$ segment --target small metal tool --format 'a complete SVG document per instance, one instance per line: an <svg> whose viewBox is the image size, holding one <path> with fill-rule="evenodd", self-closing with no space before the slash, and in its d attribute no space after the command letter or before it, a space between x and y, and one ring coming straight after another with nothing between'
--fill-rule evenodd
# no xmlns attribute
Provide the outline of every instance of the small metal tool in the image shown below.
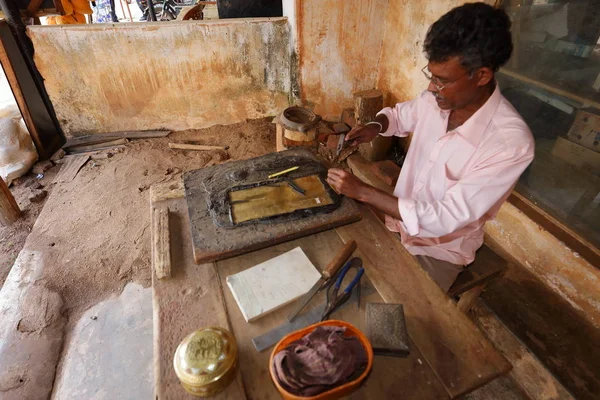
<svg viewBox="0 0 600 400"><path fill-rule="evenodd" d="M304 189L303 189L298 185L291 179L286 179L287 184L295 191L300 194L304 196L306 196L306 193Z"/></svg>
<svg viewBox="0 0 600 400"><path fill-rule="evenodd" d="M285 336L290 333L315 323L319 322L326 308L326 304L322 303L314 308L297 316L293 322L286 322L281 325L253 338L252 342L256 350L261 352L269 348L275 344ZM352 292L350 300L341 305L337 310L342 310L348 305L354 302L354 297L357 297L358 302L358 293L356 290ZM376 291L371 285L365 285L362 295L367 296Z"/></svg>
<svg viewBox="0 0 600 400"><path fill-rule="evenodd" d="M357 292L357 304L360 305L360 281L364 273L364 269L362 266L362 259L355 257L346 263L346 264L339 274L333 289L329 288L327 289L326 298L326 307L321 317L321 321L329 319L329 316L342 305L347 302L351 295L354 287L358 285ZM354 278L341 295L338 295L340 287L347 273L352 268L357 270L356 274Z"/></svg>
<svg viewBox="0 0 600 400"><path fill-rule="evenodd" d="M338 143L336 149L336 156L339 156L341 152L343 149L345 143L346 133L342 133L344 134L340 134L339 137Z"/></svg>
<svg viewBox="0 0 600 400"><path fill-rule="evenodd" d="M324 289L329 287L333 281L333 279L344 263L352 254L357 248L356 242L352 240L345 245L332 261L328 264L323 273L322 276L304 296L298 300L297 306L288 317L288 321L292 322L304 307L308 304L315 294Z"/></svg>

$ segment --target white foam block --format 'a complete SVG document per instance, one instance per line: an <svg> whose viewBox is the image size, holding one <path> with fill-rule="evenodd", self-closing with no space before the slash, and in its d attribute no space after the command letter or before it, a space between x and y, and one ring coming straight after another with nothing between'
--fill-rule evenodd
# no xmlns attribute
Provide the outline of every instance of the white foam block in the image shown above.
<svg viewBox="0 0 600 400"><path fill-rule="evenodd" d="M321 276L319 272L307 257L300 247L298 247L286 253L226 278L227 283L246 321L250 322L291 302L309 291Z"/></svg>

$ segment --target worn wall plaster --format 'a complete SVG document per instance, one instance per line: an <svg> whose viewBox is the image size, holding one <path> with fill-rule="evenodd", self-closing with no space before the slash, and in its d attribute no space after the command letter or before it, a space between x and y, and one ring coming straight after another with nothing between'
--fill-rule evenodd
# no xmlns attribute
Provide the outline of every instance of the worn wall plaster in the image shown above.
<svg viewBox="0 0 600 400"><path fill-rule="evenodd" d="M389 0L346 0L342 2L333 0L284 0L284 13L289 16L292 27L292 37L295 41L295 50L298 54L299 70L300 96L303 104L312 108L317 112L324 115L339 115L344 108L353 106L352 92L375 88L378 66L385 26L384 22Z"/></svg>
<svg viewBox="0 0 600 400"><path fill-rule="evenodd" d="M177 130L206 127L217 124L228 124L276 114L287 106L290 89L289 27L285 18L169 22L149 24L103 24L68 26L28 26L28 34L34 43L36 64L45 80L45 84L61 125L68 137L91 133L162 128Z"/></svg>

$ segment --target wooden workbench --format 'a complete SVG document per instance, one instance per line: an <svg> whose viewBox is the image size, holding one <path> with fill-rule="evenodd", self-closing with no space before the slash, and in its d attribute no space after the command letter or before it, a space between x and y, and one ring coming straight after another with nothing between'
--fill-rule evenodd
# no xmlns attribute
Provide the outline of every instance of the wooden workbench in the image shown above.
<svg viewBox="0 0 600 400"><path fill-rule="evenodd" d="M171 247L173 254L172 277L168 280L153 279L155 340L155 387L157 399L190 398L179 385L172 367L173 352L183 337L195 329L215 325L227 328L236 336L239 348L239 372L237 380L218 399L276 399L280 398L269 376L268 367L269 349L259 354L253 347L251 339L283 323L293 304L284 307L251 323L246 323L225 282L225 277L300 246L317 267L322 269L347 240L357 240L359 250L354 254L362 257L368 279L363 279L363 285L373 285L377 290L364 298L360 311L352 304L331 316L351 323L364 330L364 303L369 302L392 302L404 304L411 345L410 357L402 358L376 356L372 372L363 387L352 395L353 399L405 398L410 399L435 399L454 398L482 386L510 369L510 364L429 277L402 246L396 236L390 233L370 211L363 209L363 219L356 223L211 264L194 265L186 206L183 197L155 202L154 207L169 207L171 214ZM318 305L323 299L317 296L310 304L311 308Z"/></svg>

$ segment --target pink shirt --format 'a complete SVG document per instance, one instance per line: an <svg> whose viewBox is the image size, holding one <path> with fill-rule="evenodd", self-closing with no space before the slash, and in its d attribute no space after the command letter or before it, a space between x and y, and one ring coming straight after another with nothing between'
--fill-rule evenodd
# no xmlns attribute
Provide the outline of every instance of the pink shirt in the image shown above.
<svg viewBox="0 0 600 400"><path fill-rule="evenodd" d="M486 221L493 218L510 193L519 177L534 158L534 141L529 128L518 113L496 87L492 95L482 107L461 126L452 131L446 132L450 112L439 109L432 94L426 91L414 100L398 104L392 108L385 108L379 113L386 115L390 123L387 131L381 135L406 137L412 131L413 137L394 192L397 199L402 222L386 215L386 226L393 231L400 232L403 245L414 255L423 255L465 266L474 260L475 252L483 243L483 227Z"/></svg>

